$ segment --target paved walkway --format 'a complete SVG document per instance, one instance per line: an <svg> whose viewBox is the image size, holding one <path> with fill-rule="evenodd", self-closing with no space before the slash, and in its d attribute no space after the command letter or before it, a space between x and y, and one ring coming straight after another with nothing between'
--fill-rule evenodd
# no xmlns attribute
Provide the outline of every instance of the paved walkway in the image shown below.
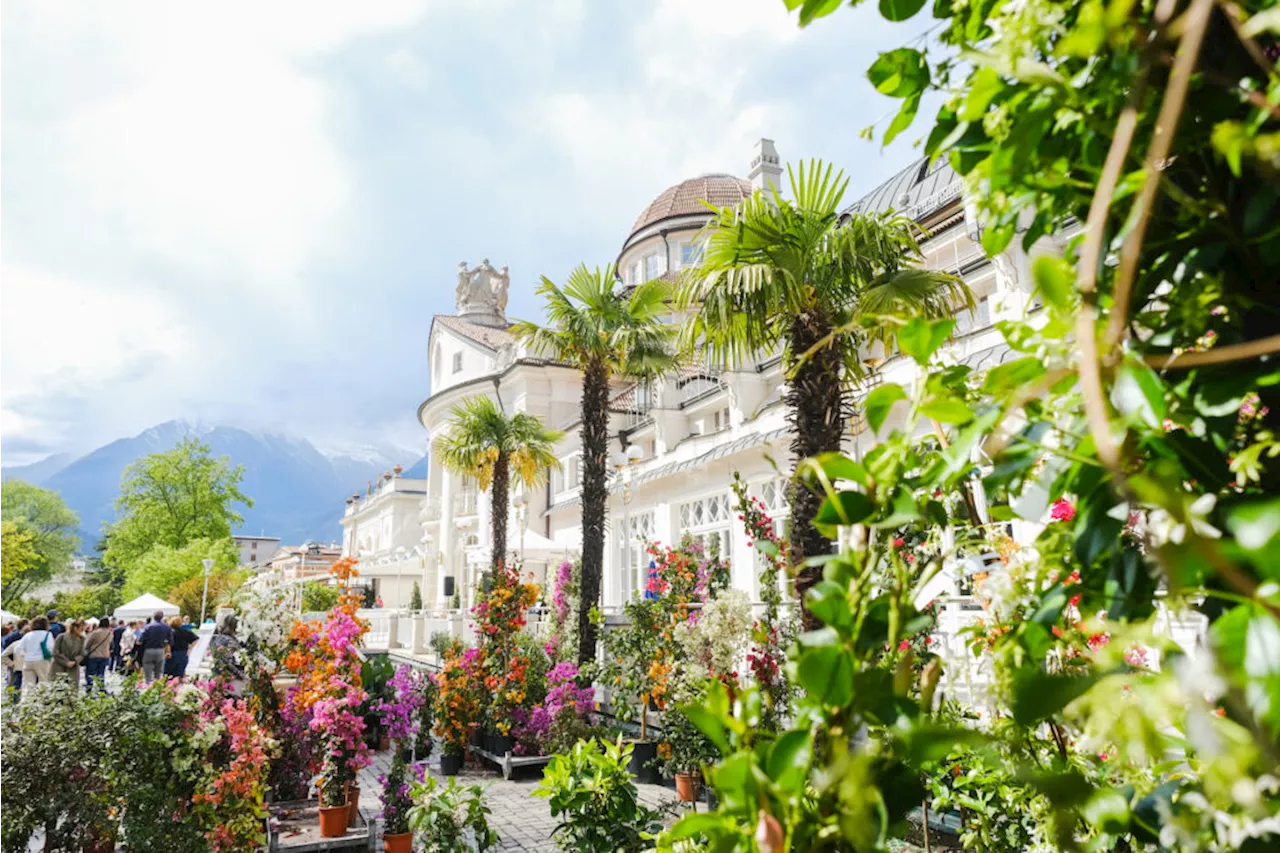
<svg viewBox="0 0 1280 853"><path fill-rule="evenodd" d="M485 800L491 810L490 823L500 836L499 851L553 851L557 849L552 834L557 822L551 816L547 800L531 795L539 784L540 774L530 769L530 779L504 780L499 772L468 764L458 776L459 782L471 784L478 782L486 785ZM360 773L360 805L371 814L376 814L380 808L379 795L381 788L377 778L389 772L393 755L389 751L375 753L374 763ZM677 800L674 790L663 786L638 784L639 799L651 808ZM434 754L428 763L432 774L440 778L438 756ZM705 805L698 805L699 810L705 809Z"/></svg>

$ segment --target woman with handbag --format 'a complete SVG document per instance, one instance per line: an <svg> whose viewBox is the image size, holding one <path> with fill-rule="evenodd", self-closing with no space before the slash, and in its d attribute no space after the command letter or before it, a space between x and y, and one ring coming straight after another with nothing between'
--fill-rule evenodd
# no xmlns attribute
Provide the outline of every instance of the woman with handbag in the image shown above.
<svg viewBox="0 0 1280 853"><path fill-rule="evenodd" d="M38 616L32 622L31 629L20 640L24 657L23 666L22 696L24 700L31 695L39 684L50 679L54 640L48 629L49 622L46 616Z"/></svg>
<svg viewBox="0 0 1280 853"><path fill-rule="evenodd" d="M57 636L53 651L53 679L58 680L70 680L73 685L80 685L81 667L85 653L85 634L86 624L83 619L75 619L70 624L67 630Z"/></svg>

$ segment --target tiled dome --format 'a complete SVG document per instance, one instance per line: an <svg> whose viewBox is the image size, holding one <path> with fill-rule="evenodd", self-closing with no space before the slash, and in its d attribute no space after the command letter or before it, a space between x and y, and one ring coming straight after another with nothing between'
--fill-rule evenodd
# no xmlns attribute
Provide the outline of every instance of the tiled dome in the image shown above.
<svg viewBox="0 0 1280 853"><path fill-rule="evenodd" d="M750 182L727 174L708 174L686 180L663 191L638 217L632 229L632 235L649 225L670 217L691 214L708 213L704 201L717 206L732 206L750 196L752 190Z"/></svg>

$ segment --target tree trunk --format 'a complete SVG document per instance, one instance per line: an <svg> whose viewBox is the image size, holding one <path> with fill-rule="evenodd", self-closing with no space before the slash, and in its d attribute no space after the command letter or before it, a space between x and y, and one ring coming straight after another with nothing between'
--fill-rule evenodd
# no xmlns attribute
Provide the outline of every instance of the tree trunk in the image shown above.
<svg viewBox="0 0 1280 853"><path fill-rule="evenodd" d="M510 459L506 452L500 452L495 461L491 486L491 539L493 544L492 565L495 567L506 558L507 544L507 528L508 524Z"/></svg>
<svg viewBox="0 0 1280 853"><path fill-rule="evenodd" d="M605 517L607 492L608 410L608 372L602 361L588 365L583 378L582 415L583 480L581 489L582 509L582 565L578 621L580 638L578 656L579 664L596 661L597 627L590 621L590 610L600 603L605 539Z"/></svg>
<svg viewBox="0 0 1280 853"><path fill-rule="evenodd" d="M840 450L847 413L843 381L843 368L838 350L833 345L815 351L792 374L786 398L794 431L791 447L795 464L823 452ZM824 498L793 481L790 488L791 532L791 560L797 571L795 587L797 597L803 602L803 593L821 578L821 568L802 565L805 559L831 552L831 542L813 527L812 522ZM792 325L789 345L793 358L798 358L832 331L830 320L822 312L812 311L796 318ZM805 608L802 612L802 630L814 630L821 625Z"/></svg>

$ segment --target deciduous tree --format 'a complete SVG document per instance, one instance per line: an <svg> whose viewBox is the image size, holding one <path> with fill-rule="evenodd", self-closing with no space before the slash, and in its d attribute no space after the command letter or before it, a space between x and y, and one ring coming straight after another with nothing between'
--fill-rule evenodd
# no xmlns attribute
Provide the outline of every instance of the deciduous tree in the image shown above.
<svg viewBox="0 0 1280 853"><path fill-rule="evenodd" d="M0 516L6 524L4 536L5 546L2 586L0 592L5 598L17 598L50 580L68 567L79 541L76 531L79 521L78 516L68 508L57 493L19 480L8 480L0 488ZM9 548L10 523L17 538L11 556Z"/></svg>

